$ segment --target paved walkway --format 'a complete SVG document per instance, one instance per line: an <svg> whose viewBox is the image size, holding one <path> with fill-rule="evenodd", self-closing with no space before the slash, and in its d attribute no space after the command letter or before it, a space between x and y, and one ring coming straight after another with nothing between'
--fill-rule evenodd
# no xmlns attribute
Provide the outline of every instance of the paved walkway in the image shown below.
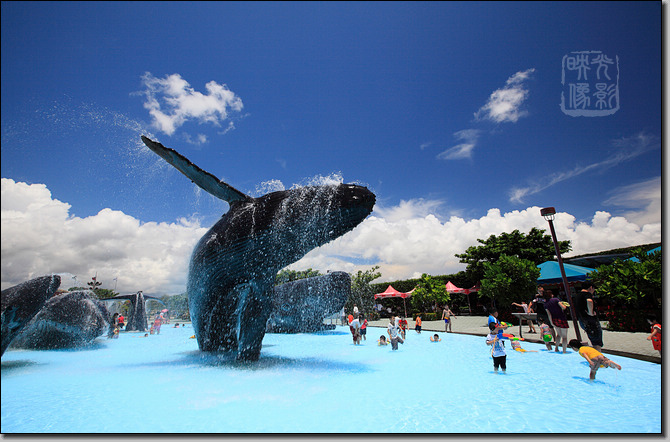
<svg viewBox="0 0 670 442"><path fill-rule="evenodd" d="M603 329L603 347L602 352L661 364L661 358L657 351L653 349L651 341L645 340L649 333L616 332ZM487 316L456 316L452 322L452 333L480 336L488 335ZM422 323L422 332L444 332L444 321L440 320L434 321L424 321ZM528 333L528 326L523 325L523 337L526 341L542 343L539 333L534 334ZM387 318L375 321L370 321L368 326L386 328L389 322ZM163 327L174 327L175 323L185 324L192 329L191 321L176 320L172 319L170 324L164 324ZM568 334L568 340L576 338L572 321L570 321L570 328ZM507 330L519 337L519 326L513 326ZM408 319L409 332L415 333L414 329L415 323L412 319ZM585 331L580 329L582 339L586 341L587 337ZM536 324L536 331L540 331ZM341 325L339 320L336 325ZM327 319L325 323L331 323Z"/></svg>
<svg viewBox="0 0 670 442"><path fill-rule="evenodd" d="M649 333L616 332L603 329L603 345L602 352L610 354L633 358L658 363L662 363L658 351L653 349L651 341L645 340ZM487 316L456 316L452 321L452 332L456 333L480 336L488 335ZM422 323L422 332L444 332L444 321L440 320L434 321L424 321ZM538 333L534 334L528 333L528 325L523 325L523 338L529 342L541 342L541 337ZM388 318L375 321L370 321L368 326L386 328L389 322ZM568 336L568 340L576 338L573 324L571 321ZM519 337L519 326L514 326L507 330ZM414 320L408 319L409 332L414 333ZM580 329L582 340L587 341L588 339L584 330ZM535 325L536 331L540 329Z"/></svg>

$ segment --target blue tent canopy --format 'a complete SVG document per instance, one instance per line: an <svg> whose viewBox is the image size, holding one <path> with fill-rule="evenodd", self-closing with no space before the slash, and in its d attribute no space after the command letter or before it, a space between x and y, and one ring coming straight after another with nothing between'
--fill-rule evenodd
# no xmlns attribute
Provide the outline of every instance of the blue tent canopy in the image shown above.
<svg viewBox="0 0 670 442"><path fill-rule="evenodd" d="M562 277L558 261L547 261L537 266L541 272L540 276L537 280L538 284L549 284L562 282ZM592 272L596 269L568 264L564 264L564 268L567 280L570 282L575 281L585 281L588 273Z"/></svg>

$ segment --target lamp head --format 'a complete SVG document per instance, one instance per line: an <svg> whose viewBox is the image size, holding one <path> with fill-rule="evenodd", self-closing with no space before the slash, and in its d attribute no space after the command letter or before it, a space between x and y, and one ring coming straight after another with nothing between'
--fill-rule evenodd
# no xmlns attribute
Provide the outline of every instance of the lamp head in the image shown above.
<svg viewBox="0 0 670 442"><path fill-rule="evenodd" d="M545 220L549 221L553 221L556 213L556 211L554 207L549 207L541 209L541 215L543 216Z"/></svg>

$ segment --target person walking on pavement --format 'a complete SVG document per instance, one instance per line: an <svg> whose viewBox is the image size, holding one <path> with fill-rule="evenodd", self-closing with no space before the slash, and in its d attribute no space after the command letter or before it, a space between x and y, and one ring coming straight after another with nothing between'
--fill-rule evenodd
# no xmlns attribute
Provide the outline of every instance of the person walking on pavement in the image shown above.
<svg viewBox="0 0 670 442"><path fill-rule="evenodd" d="M579 325L586 333L591 343L591 346L600 352L603 346L602 335L602 328L598 319L595 300L595 287L593 283L587 282L583 287L581 291L575 294L573 301L575 305L575 312L578 318Z"/></svg>

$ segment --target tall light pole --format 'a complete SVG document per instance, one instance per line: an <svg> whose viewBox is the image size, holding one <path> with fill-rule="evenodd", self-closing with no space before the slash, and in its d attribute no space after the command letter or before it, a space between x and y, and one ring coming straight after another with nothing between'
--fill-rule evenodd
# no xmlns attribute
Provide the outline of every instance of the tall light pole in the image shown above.
<svg viewBox="0 0 670 442"><path fill-rule="evenodd" d="M574 304L572 299L559 248L553 224L553 221L555 217L556 211L554 207L549 207L541 209L541 214L549 224L556 255L561 273L563 285L566 294L570 305L571 314L575 329L576 336L579 341L582 342L582 340L578 323Z"/></svg>

